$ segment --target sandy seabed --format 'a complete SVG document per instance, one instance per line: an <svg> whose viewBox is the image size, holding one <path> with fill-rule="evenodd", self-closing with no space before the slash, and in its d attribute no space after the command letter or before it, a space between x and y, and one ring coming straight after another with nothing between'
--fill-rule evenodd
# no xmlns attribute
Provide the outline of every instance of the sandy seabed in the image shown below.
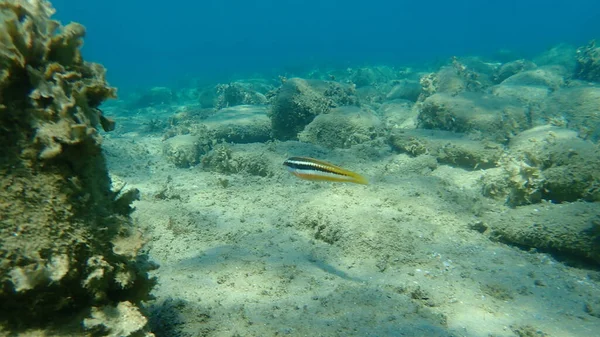
<svg viewBox="0 0 600 337"><path fill-rule="evenodd" d="M296 142L259 143L246 145L246 150L258 152L271 163L274 174L265 177L207 172L198 167L178 169L163 158L161 138L130 131L107 135L103 145L114 183L141 190L142 196L132 216L148 239L147 250L151 258L161 265L154 275L158 278L154 302L148 303L152 327L157 336L560 336L594 336L600 329L600 314L594 311L600 302L600 274L595 271L571 267L544 253L523 250L496 242L473 228L487 217L504 214L519 222L512 209L481 195L479 180L483 171L469 171L445 165L435 166L424 156L414 158L372 145L332 151ZM303 181L289 174L281 164L288 156L305 155L327 160L367 176L371 184L363 185ZM529 209L539 215L562 205L543 203Z"/></svg>

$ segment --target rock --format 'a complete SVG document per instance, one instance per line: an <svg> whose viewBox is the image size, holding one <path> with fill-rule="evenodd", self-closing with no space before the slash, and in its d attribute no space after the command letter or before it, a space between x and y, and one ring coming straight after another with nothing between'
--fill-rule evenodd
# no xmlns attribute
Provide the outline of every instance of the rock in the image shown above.
<svg viewBox="0 0 600 337"><path fill-rule="evenodd" d="M537 86L546 87L552 90L556 90L564 85L564 78L567 73L565 69L559 66L552 66L550 67L543 67L519 72L505 79L502 84L508 85Z"/></svg>
<svg viewBox="0 0 600 337"><path fill-rule="evenodd" d="M572 203L523 206L501 212L490 212L484 217L484 221L490 228L490 236L500 241L526 248L532 248L542 251L559 254L562 258L569 257L573 259L583 259L600 264L600 246L598 242L600 238L600 209L595 203L576 202Z"/></svg>
<svg viewBox="0 0 600 337"><path fill-rule="evenodd" d="M172 89L165 87L154 87L149 90L140 93L136 95L137 97L132 99L132 102L129 107L131 109L136 109L169 104L173 103L177 98L176 93Z"/></svg>
<svg viewBox="0 0 600 337"><path fill-rule="evenodd" d="M542 167L542 172L544 179L542 194L542 198L556 202L571 202L579 200L594 201L600 201L600 150L599 146L589 141L577 138L556 140L546 145L541 154L546 157L543 162Z"/></svg>
<svg viewBox="0 0 600 337"><path fill-rule="evenodd" d="M206 126L215 141L223 141L231 143L241 143L264 142L271 139L271 122L267 114L268 109L266 106L254 105L239 105L234 107L224 108L217 113L203 120L202 124Z"/></svg>
<svg viewBox="0 0 600 337"><path fill-rule="evenodd" d="M600 165L600 150L597 145L577 137L577 133L571 130L547 125L534 128L526 131L511 139L509 146L509 156L501 158L500 171L487 173L483 179L485 195L498 198L506 198L508 204L514 206L535 203L546 200L558 203L581 200L592 201L600 201L600 173L597 169Z"/></svg>
<svg viewBox="0 0 600 337"><path fill-rule="evenodd" d="M233 82L228 84L220 84L216 86L216 96L214 102L214 106L217 110L238 105L263 105L267 103L267 99L263 93L257 91L249 84L241 82Z"/></svg>
<svg viewBox="0 0 600 337"><path fill-rule="evenodd" d="M515 101L508 101L489 94L467 92L453 96L445 93L435 94L427 98L420 108L418 119L420 128L437 129L462 133L466 133L500 143L505 143L517 133L530 127L531 122L528 110Z"/></svg>
<svg viewBox="0 0 600 337"><path fill-rule="evenodd" d="M520 72L530 70L536 68L536 66L533 62L526 60L521 59L503 64L497 69L493 77L495 83L499 83L512 76Z"/></svg>
<svg viewBox="0 0 600 337"><path fill-rule="evenodd" d="M420 94L421 90L421 86L419 82L410 80L402 80L398 81L393 81L394 86L391 89L386 96L386 100L403 99L415 102L418 98Z"/></svg>
<svg viewBox="0 0 600 337"><path fill-rule="evenodd" d="M349 79L357 88L361 88L367 86L371 86L376 85L390 81L396 77L394 69L385 66L383 67L367 67L354 69L348 68L349 75Z"/></svg>
<svg viewBox="0 0 600 337"><path fill-rule="evenodd" d="M430 96L436 93L445 93L453 96L463 92L482 92L492 83L487 74L482 74L476 71L472 68L464 64L457 58L453 56L451 65L445 66L435 73L431 73L423 75L420 80L420 84L422 89L418 101L422 102ZM486 68L487 72L491 69Z"/></svg>
<svg viewBox="0 0 600 337"><path fill-rule="evenodd" d="M533 59L533 62L539 66L557 65L563 67L567 70L569 74L573 74L575 70L576 66L576 48L570 45L566 44L559 44L542 53L538 56Z"/></svg>
<svg viewBox="0 0 600 337"><path fill-rule="evenodd" d="M455 133L447 131L418 129L414 130L402 130L398 129L393 131L390 137L390 143L395 150L402 153L406 153L412 156L417 156L425 154L435 157L439 163L460 167L470 170L477 169L484 169L496 167L500 158L504 152L502 145L491 142L485 142L470 140L467 135Z"/></svg>
<svg viewBox="0 0 600 337"><path fill-rule="evenodd" d="M508 148L512 154L525 161L530 165L541 166L547 158L547 153L544 152L546 147L550 144L567 140L577 139L577 132L565 128L549 125L542 125L522 132L511 139L508 145Z"/></svg>
<svg viewBox="0 0 600 337"><path fill-rule="evenodd" d="M600 139L600 87L592 85L576 85L578 86L562 88L552 93L543 103L543 116L551 123L565 126L568 120L569 128L576 130L582 138L594 141Z"/></svg>
<svg viewBox="0 0 600 337"><path fill-rule="evenodd" d="M415 107L415 103L405 100L392 100L381 105L378 110L378 114L382 120L386 129L392 129L396 128L405 129L412 129L416 127L417 123L418 110Z"/></svg>
<svg viewBox="0 0 600 337"><path fill-rule="evenodd" d="M165 140L163 147L163 153L171 163L180 168L186 168L200 164L200 157L203 153L202 149L201 149L198 136L189 135L178 135Z"/></svg>
<svg viewBox="0 0 600 337"><path fill-rule="evenodd" d="M316 144L330 148L348 148L354 145L366 142L375 138L383 134L382 123L374 113L370 111L351 106L336 108L327 114L323 114L316 117L298 136L300 141Z"/></svg>
<svg viewBox="0 0 600 337"><path fill-rule="evenodd" d="M576 59L577 63L576 67L575 72L576 77L584 80L591 81L600 82L600 47L597 47L595 41L591 41L587 46L583 46L577 49L576 54Z"/></svg>
<svg viewBox="0 0 600 337"><path fill-rule="evenodd" d="M312 80L310 81L298 78L292 78L285 81L277 91L272 99L272 104L269 112L269 116L271 120L274 137L282 140L295 139L300 131L313 120L317 116L329 112L331 108L338 106L349 105L355 105L357 102L353 86L343 85L336 82Z"/></svg>
<svg viewBox="0 0 600 337"><path fill-rule="evenodd" d="M513 84L509 84L501 83L503 84L496 85L491 88L491 91L493 95L508 101L515 101L525 106L534 107L540 106L549 95L550 95L551 91L548 87L544 86L521 85Z"/></svg>
<svg viewBox="0 0 600 337"><path fill-rule="evenodd" d="M543 86L522 85L514 84L507 84L504 83L491 87L491 92L493 95L508 101L516 101L520 103L524 106L537 106L541 105L551 92L550 88Z"/></svg>
<svg viewBox="0 0 600 337"><path fill-rule="evenodd" d="M221 144L216 146L207 154L202 159L202 165L204 169L225 174L244 174L264 177L272 175L270 163L265 156L257 152L255 144L242 144L230 146L230 145Z"/></svg>

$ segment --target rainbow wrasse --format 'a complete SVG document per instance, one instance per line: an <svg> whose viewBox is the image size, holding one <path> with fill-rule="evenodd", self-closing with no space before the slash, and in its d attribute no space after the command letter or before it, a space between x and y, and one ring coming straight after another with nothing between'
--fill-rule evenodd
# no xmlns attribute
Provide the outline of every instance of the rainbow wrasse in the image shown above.
<svg viewBox="0 0 600 337"><path fill-rule="evenodd" d="M282 164L287 167L290 172L296 176L302 179L317 181L346 182L361 184L369 184L366 178L359 174L342 168L327 162L307 157L290 157Z"/></svg>

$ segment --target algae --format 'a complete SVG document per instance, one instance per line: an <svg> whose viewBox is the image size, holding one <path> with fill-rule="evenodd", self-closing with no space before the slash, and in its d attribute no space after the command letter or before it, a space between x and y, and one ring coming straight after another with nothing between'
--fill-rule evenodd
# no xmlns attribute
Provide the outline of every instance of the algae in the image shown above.
<svg viewBox="0 0 600 337"><path fill-rule="evenodd" d="M95 307L128 306L130 312L142 317L139 307L140 302L149 298L149 292L154 282L147 273L153 266L138 250L143 241L131 224L129 205L136 192L122 194L113 190L101 149L101 136L97 129L101 127L108 131L114 128L114 122L103 115L99 107L104 100L115 97L116 90L108 85L105 79L105 70L101 65L83 61L80 50L85 30L81 24L73 23L63 26L51 19L54 11L49 2L41 0L8 0L0 3L0 124L3 131L0 137L0 273L0 332L11 331L15 335L27 335L34 332L55 335L88 335L80 323ZM145 334L145 320L139 320L125 331ZM106 322L104 332L110 335L129 335L117 332ZM125 238L137 244L116 246Z"/></svg>

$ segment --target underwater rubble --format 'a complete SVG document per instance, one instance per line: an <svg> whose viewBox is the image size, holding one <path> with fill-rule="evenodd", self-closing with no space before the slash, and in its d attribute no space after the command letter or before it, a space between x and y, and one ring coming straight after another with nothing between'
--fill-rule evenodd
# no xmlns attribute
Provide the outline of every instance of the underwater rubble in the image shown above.
<svg viewBox="0 0 600 337"><path fill-rule="evenodd" d="M101 146L102 138L97 128L112 131L116 125L98 107L104 100L115 97L116 90L107 84L103 65L83 61L80 50L85 32L83 25L73 23L63 26L51 18L55 10L47 0L8 0L0 2L0 124L1 129L0 169L0 335L22 336L43 335L78 336L152 336L146 326L147 320L140 307L140 302L147 299L155 281L148 276L148 271L156 267L139 251L144 241L130 219L131 203L140 194L136 189L111 191L111 184Z"/></svg>

